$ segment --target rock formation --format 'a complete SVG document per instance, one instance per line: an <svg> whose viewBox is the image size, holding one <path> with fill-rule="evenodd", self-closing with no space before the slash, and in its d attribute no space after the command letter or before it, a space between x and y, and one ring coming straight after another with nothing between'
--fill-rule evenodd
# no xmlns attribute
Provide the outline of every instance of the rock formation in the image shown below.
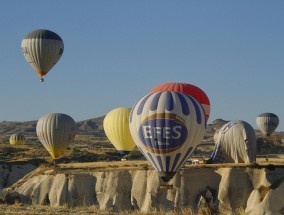
<svg viewBox="0 0 284 215"><path fill-rule="evenodd" d="M72 172L72 169L65 171L46 170L15 185L8 189L4 189L6 197L10 195L16 197L22 202L26 204L36 204L55 206L67 204L71 207L78 206L82 206L95 205L102 210L111 208L116 211L127 210L140 210L144 212L149 212L155 210L177 210L183 207L191 207L195 212L201 207L208 207L213 211L219 211L229 214L241 208L245 209L246 214L284 214L284 168L275 166L254 167L242 166L224 167L216 165L207 165L206 168L195 166L184 168L178 173L170 183L173 185L173 189L161 189L163 183L156 172L154 170L132 169L115 169L104 171L78 171ZM12 183L11 179L8 184Z"/></svg>

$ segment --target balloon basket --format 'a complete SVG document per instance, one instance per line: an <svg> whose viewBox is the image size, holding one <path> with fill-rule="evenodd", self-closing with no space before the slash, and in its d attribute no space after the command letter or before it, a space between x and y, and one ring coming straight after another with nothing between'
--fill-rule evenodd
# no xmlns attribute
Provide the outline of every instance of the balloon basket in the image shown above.
<svg viewBox="0 0 284 215"><path fill-rule="evenodd" d="M160 189L168 189L166 190L170 189L173 189L173 185L165 184L161 184L160 187Z"/></svg>

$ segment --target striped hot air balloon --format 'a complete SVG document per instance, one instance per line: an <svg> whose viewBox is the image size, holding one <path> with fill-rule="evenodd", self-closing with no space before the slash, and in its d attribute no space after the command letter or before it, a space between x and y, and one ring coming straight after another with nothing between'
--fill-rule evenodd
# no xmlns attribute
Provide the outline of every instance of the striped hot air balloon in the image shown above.
<svg viewBox="0 0 284 215"><path fill-rule="evenodd" d="M59 113L50 113L52 114L47 114L43 116L38 120L36 128L36 132L39 139L42 144L50 154L54 160L61 156L71 142L74 138L76 134L76 124L74 120L69 116L65 114Z"/></svg>
<svg viewBox="0 0 284 215"><path fill-rule="evenodd" d="M252 126L248 123L244 121L240 120L234 120L229 122L224 125L216 132L215 141L215 148L212 154L210 163L251 163L256 161L256 139L255 132Z"/></svg>
<svg viewBox="0 0 284 215"><path fill-rule="evenodd" d="M213 137L214 143L216 143L220 134L220 129L217 129L214 134Z"/></svg>
<svg viewBox="0 0 284 215"><path fill-rule="evenodd" d="M205 114L200 104L192 97L182 93L169 91L171 92L160 92L148 94L138 101L138 102L132 109L130 117L130 130L133 138L138 148L151 163L163 180L167 183L184 164L195 149L200 143L204 135L206 126Z"/></svg>
<svg viewBox="0 0 284 215"><path fill-rule="evenodd" d="M206 120L207 121L208 121L210 114L210 102L208 97L204 91L198 87L191 84L175 82L171 82L173 83L167 83L161 84L153 88L150 92L151 93L163 91L168 91L181 92L189 95L195 98L202 106L205 112Z"/></svg>
<svg viewBox="0 0 284 215"><path fill-rule="evenodd" d="M25 136L21 133L15 133L17 134L12 134L9 139L10 144L13 145L21 145L25 144Z"/></svg>
<svg viewBox="0 0 284 215"><path fill-rule="evenodd" d="M273 113L261 113L256 119L256 123L259 128L263 134L267 136L267 137L271 135L275 130L278 127L279 123L279 119L277 115Z"/></svg>
<svg viewBox="0 0 284 215"><path fill-rule="evenodd" d="M48 30L40 29L31 32L26 35L22 41L21 46L23 54L28 63L32 66L39 76L42 83L43 81L43 76L47 74L51 69L58 61L61 57L63 53L64 47L63 41L60 36L53 32Z"/></svg>
<svg viewBox="0 0 284 215"><path fill-rule="evenodd" d="M106 135L110 141L118 151L120 153L123 155L126 155L136 147L136 146L131 135L129 125L129 117L131 109L132 108L124 107L119 107L109 112L105 117L103 123L104 130L106 134Z"/></svg>

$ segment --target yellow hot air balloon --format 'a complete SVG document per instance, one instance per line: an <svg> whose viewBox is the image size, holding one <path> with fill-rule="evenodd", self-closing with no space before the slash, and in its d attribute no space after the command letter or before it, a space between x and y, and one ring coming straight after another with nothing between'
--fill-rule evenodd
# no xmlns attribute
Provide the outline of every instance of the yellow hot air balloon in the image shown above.
<svg viewBox="0 0 284 215"><path fill-rule="evenodd" d="M60 156L61 156L71 142L74 138L76 134L76 124L74 120L69 116L65 114L59 113L50 113L52 114L47 114L43 116L38 120L36 128L36 132L38 137L40 141L52 157L54 161Z"/></svg>
<svg viewBox="0 0 284 215"><path fill-rule="evenodd" d="M25 137L22 133L18 133L16 134L12 134L10 137L9 141L11 145L21 145L25 144Z"/></svg>
<svg viewBox="0 0 284 215"><path fill-rule="evenodd" d="M106 134L106 135L110 141L118 151L120 153L123 155L126 155L135 148L135 144L131 135L129 125L129 119L131 108L125 107L119 107L109 112L105 117L103 123L104 130Z"/></svg>
<svg viewBox="0 0 284 215"><path fill-rule="evenodd" d="M64 47L63 41L59 35L51 31L43 29L39 29L31 32L26 35L22 41L21 46L23 54L27 61L32 66L39 76L42 83L44 80L42 77L48 73L51 69L58 61L61 57L63 53Z"/></svg>

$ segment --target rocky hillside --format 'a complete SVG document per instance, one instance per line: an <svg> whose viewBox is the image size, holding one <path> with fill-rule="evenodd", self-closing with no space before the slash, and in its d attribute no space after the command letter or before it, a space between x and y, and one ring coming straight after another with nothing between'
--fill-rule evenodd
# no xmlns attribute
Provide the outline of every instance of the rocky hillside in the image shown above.
<svg viewBox="0 0 284 215"><path fill-rule="evenodd" d="M10 121L3 121L1 122L0 123L0 135L10 135L14 133L21 132L27 135L36 135L36 125L37 121L28 121L24 122ZM84 135L91 134L95 134L95 135L99 134L104 135L103 126L103 122L104 116L99 117L80 121L76 122L78 131L78 134ZM212 122L212 123L207 125L207 132L206 136L211 137L217 129L218 129L223 125L228 122L228 121L221 119L217 119Z"/></svg>
<svg viewBox="0 0 284 215"><path fill-rule="evenodd" d="M169 182L173 189L163 189L163 183L156 172L145 162L121 162L104 163L94 163L82 164L78 163L62 165L55 167L42 167L35 170L7 189L0 191L0 201L9 203L20 202L25 204L59 206L66 205L70 207L91 206L95 206L101 210L107 210L112 209L116 212L136 210L148 213L155 211L161 211L180 210L184 207L191 207L195 213L201 208L209 208L212 214L219 212L223 214L236 214L241 208L247 214L283 214L284 210L283 200L284 184L284 172L283 165L276 164L254 165L208 165L203 169L201 165L195 166L186 166ZM4 174L7 168L3 163L1 168ZM15 171L19 166L10 169ZM9 174L13 176L13 171Z"/></svg>
<svg viewBox="0 0 284 215"><path fill-rule="evenodd" d="M76 149L77 151L70 151L64 154L71 159L69 155L73 153L74 157L80 157L80 153L77 155L78 150L99 150L101 151L93 151L93 153L106 153L102 149L106 148L111 149L115 149L108 140L103 129L103 122L104 116L99 117L76 122L78 131L74 141L73 142L70 149ZM35 154L43 156L43 155L48 156L38 139L36 133L36 125L37 121L18 122L2 121L0 124L0 155L2 156L1 161L3 157L9 156L13 153L23 152L31 149L22 147L19 152L19 147L6 149L1 148L1 143L5 146L9 146L9 138L12 133L22 132L26 137L26 141L28 145L34 145L33 149L39 149L28 154ZM284 153L284 133L274 133L270 138L266 138L256 129L256 134L258 138L258 154L277 154ZM217 129L229 121L221 119L215 119L212 123L207 125L207 131L201 143L206 144L199 147L196 154L204 155L204 153L208 155L213 151L214 147L213 135ZM86 155L87 151L84 151L84 157L87 157L88 161L96 161L98 158L93 158L92 154ZM139 153L135 153L139 156L141 157ZM5 159L6 161L10 159Z"/></svg>
<svg viewBox="0 0 284 215"><path fill-rule="evenodd" d="M174 178L172 182L173 188L168 190L160 187L163 183L154 170L137 149L131 152L129 161L121 161L116 151L106 138L102 125L104 117L91 119L77 122L78 132L74 141L59 160L57 166L50 165L51 159L48 153L38 141L35 131L36 121L24 122L0 122L0 129L0 203L9 203L58 206L83 206L87 205L94 206L102 210L126 211L135 210L145 212L173 210L180 210L184 207L192 208L196 212L201 208L208 207L212 213L219 211L224 214L241 209L248 214L284 214L283 198L284 185L283 157L274 154L284 154L283 139L283 134L277 133L268 138L263 138L259 131L255 131L258 137L259 155L256 164L247 165L237 164L222 164L216 165L208 164L186 165ZM207 126L207 131L201 146L194 155L204 157L205 152L210 154L214 148L213 135L227 120L217 119ZM20 131L24 133L27 139L27 145L12 146L8 143L10 134ZM261 154L270 156L260 159ZM274 162L274 156L280 161Z"/></svg>
<svg viewBox="0 0 284 215"><path fill-rule="evenodd" d="M0 132L2 143L7 142L7 139L11 134L21 132L25 134L26 136L31 137L33 136L36 137L36 125L37 121L15 122L17 121L3 121L1 122L0 123ZM79 136L80 135L94 135L107 138L106 137L103 128L103 122L104 116L101 116L101 117L89 119L81 121L76 122ZM208 125L207 128L207 133L205 139L210 139L213 135L216 129L220 128L220 127L228 121L227 121L220 119L216 119L213 123ZM6 142L5 140L6 137Z"/></svg>
<svg viewBox="0 0 284 215"><path fill-rule="evenodd" d="M0 123L0 135L11 134L19 132L22 132L28 134L35 134L37 121L15 122L17 121L3 121L1 122ZM76 122L78 130L80 134L91 134L95 131L97 130L98 131L103 132L103 122L104 116L100 117Z"/></svg>

